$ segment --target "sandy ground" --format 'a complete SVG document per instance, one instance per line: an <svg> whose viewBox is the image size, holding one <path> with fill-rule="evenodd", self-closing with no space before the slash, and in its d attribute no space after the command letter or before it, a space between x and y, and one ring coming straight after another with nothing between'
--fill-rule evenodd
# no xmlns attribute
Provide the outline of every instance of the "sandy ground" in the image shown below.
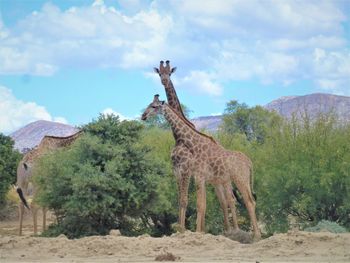
<svg viewBox="0 0 350 263"><path fill-rule="evenodd" d="M25 222L24 236L17 236L17 222L13 221L7 222L0 222L0 262L124 262L150 262L163 259L173 260L183 262L350 262L350 234L333 234L325 232L320 233L292 232L285 234L279 234L252 244L241 244L222 236L217 236L188 232L173 235L169 237L155 238L144 236L131 238L116 235L88 237L74 240L69 240L64 236L53 238L32 237L31 219L27 218Z"/></svg>

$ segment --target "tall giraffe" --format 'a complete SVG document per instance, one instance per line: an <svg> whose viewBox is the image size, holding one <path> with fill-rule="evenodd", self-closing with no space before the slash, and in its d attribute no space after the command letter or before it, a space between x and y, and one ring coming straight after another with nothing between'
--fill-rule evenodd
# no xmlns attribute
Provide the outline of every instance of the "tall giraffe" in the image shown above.
<svg viewBox="0 0 350 263"><path fill-rule="evenodd" d="M184 118L163 101L159 101L159 95L155 95L153 102L147 107L143 114L141 119L145 120L149 117L156 114L163 114L171 126L172 130L188 149L190 149L191 155L184 154L178 155L179 160L174 160L180 162L187 161L189 165L185 168L192 171L196 183L197 195L197 209L196 232L203 232L205 229L206 193L205 186L206 182L216 185L224 185L226 192L226 197L230 197L231 185L231 180L235 183L242 196L250 217L253 229L255 239L260 239L261 235L257 223L255 211L255 200L252 193L252 162L247 156L240 152L234 152L225 149L212 138L193 129ZM184 187L180 188L180 194L181 198L187 198L188 192L188 176L184 172L179 180ZM180 207L185 210L179 216L184 216L186 208Z"/></svg>
<svg viewBox="0 0 350 263"><path fill-rule="evenodd" d="M195 129L195 125L189 121L187 119L183 112L182 108L175 89L170 77L172 73L176 72L176 67L171 68L169 59L167 60L164 67L164 61L160 61L160 65L159 68L154 67L154 70L160 77L162 85L164 86L168 102L168 103L182 118L186 119L188 123L191 127ZM227 199L225 193L225 189L223 185L217 184L215 187L215 191L219 201L221 207L223 211L224 219L224 224L226 231L230 232L231 226L229 221L228 208L230 206L232 217L233 225L234 229L238 229L238 223L235 206L235 201L232 189L231 190L232 195ZM177 178L181 178L181 173L184 173L186 169L182 168L189 165L186 161L180 162L175 160L180 160L179 154L191 155L190 150L184 146L183 146L182 142L178 140L175 133L173 133L175 140L175 146L172 152L172 156L174 171ZM187 207L188 199L179 202L180 207ZM184 227L185 214L178 217L183 220L179 222L180 226ZM184 184L187 185L190 181L185 181Z"/></svg>
<svg viewBox="0 0 350 263"><path fill-rule="evenodd" d="M22 235L23 216L24 212L24 205L29 209L26 197L30 196L34 198L36 191L35 186L30 185L33 169L40 158L47 153L53 150L71 145L82 133L82 130L72 135L66 137L46 136L43 138L38 146L25 154L22 159L19 163L17 169L17 192L22 202L20 202L19 207L19 235ZM31 209L33 217L34 234L37 235L37 216L38 206L32 202L31 205ZM47 209L43 208L43 231L46 227L46 210Z"/></svg>

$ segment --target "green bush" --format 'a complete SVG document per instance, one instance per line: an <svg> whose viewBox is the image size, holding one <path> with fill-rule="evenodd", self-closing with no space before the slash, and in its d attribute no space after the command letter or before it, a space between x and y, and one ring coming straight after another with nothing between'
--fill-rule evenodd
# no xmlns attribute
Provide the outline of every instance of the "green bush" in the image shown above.
<svg viewBox="0 0 350 263"><path fill-rule="evenodd" d="M13 149L14 142L11 138L0 133L0 190L0 209L4 208L6 204L6 193L9 191L10 185L16 183L16 176L17 166L18 162L22 155L17 151Z"/></svg>
<svg viewBox="0 0 350 263"><path fill-rule="evenodd" d="M244 152L252 159L254 168L254 187L257 194L257 212L259 220L265 225L268 234L287 231L290 226L289 219L291 215L301 227L306 226L324 219L341 224L346 227L350 227L350 168L350 125L340 124L333 114L321 114L315 118L311 119L306 112L301 117L288 120L282 120L258 108L250 108L246 105L235 102L230 102L227 107L222 130L216 136L225 148ZM244 216L245 208L239 206L240 214Z"/></svg>
<svg viewBox="0 0 350 263"><path fill-rule="evenodd" d="M335 222L331 222L326 220L322 220L316 225L312 227L308 227L304 229L304 231L311 232L321 232L325 231L333 233L345 233L347 232L346 228L345 228L341 226Z"/></svg>
<svg viewBox="0 0 350 263"><path fill-rule="evenodd" d="M340 126L332 115L320 115L317 119L311 120L306 116L301 120L291 120L276 130L266 143L256 154L255 168L256 174L256 183L261 199L258 199L260 212L270 231L286 231L289 227L288 216L293 215L301 226L324 219L349 227L350 223L349 213L350 209L350 146L349 142L350 136L350 126Z"/></svg>
<svg viewBox="0 0 350 263"><path fill-rule="evenodd" d="M164 170L158 162L150 157L148 148L138 143L142 129L142 125L134 121L126 121L120 122L116 116L105 116L101 115L99 119L83 127L85 133L72 147L58 151L41 159L40 164L35 171L35 182L38 187L37 199L42 205L54 210L57 217L57 224L51 227L48 233L53 235L64 234L70 238L99 234L107 234L110 229L119 228L124 235L133 235L146 232L148 228L145 224L144 215L157 199L157 190L156 178L161 178L164 174Z"/></svg>

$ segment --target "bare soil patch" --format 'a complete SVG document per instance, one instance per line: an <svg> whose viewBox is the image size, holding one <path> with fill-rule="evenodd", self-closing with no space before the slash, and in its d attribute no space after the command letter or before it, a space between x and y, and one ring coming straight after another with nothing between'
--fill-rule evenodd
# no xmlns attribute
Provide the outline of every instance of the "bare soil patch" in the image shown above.
<svg viewBox="0 0 350 263"><path fill-rule="evenodd" d="M350 234L334 234L326 232L318 233L312 233L296 231L285 234L279 234L252 244L242 244L225 237L189 232L175 234L168 237L154 238L147 235L136 237L126 237L117 235L99 236L93 236L74 240L70 240L63 236L52 238L32 237L31 219L27 218L25 226L24 236L17 236L17 221L0 222L0 262L153 262L158 261L195 262L350 262Z"/></svg>

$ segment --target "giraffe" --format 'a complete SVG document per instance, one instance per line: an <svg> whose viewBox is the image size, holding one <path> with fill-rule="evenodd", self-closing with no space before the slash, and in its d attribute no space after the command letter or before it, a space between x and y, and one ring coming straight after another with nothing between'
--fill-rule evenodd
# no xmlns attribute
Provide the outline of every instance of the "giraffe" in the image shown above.
<svg viewBox="0 0 350 263"><path fill-rule="evenodd" d="M160 65L159 68L154 67L154 71L160 76L161 82L165 89L166 94L168 103L182 118L186 119L188 123L191 127L195 129L195 125L191 122L187 120L186 116L184 114L179 100L175 89L170 77L172 73L176 72L176 67L170 68L170 60L167 60L164 67L164 61L160 61ZM230 197L226 198L224 185L216 184L214 188L224 215L224 225L227 232L231 232L231 226L229 221L228 210L228 205L231 210L233 225L233 227L236 231L238 228L238 223L235 206L235 199L231 188L230 192L232 193ZM186 173L187 169L183 169L188 165L187 161L180 162L174 160L183 160L177 155L183 154L188 156L192 154L177 138L175 133L173 133L175 140L175 146L172 152L172 158L173 162L174 172L176 174ZM179 223L180 227L184 228L185 221L185 215L178 216L181 220ZM188 199L184 200L180 200L180 207L187 207ZM185 176L178 175L175 177L179 178ZM189 181L188 180L183 183L188 185ZM188 179L191 176L187 175Z"/></svg>
<svg viewBox="0 0 350 263"><path fill-rule="evenodd" d="M72 135L66 137L46 136L42 139L38 146L28 152L24 155L22 159L19 163L17 169L17 192L21 200L19 207L19 235L22 235L23 216L24 212L24 206L31 210L33 217L33 221L34 235L38 234L37 233L37 216L38 206L32 202L30 209L25 197L26 196L30 196L34 198L36 191L35 187L30 184L32 173L37 161L44 155L50 151L71 145L82 133L82 131L78 131L78 132ZM46 208L43 208L43 230L47 229L46 228Z"/></svg>
<svg viewBox="0 0 350 263"><path fill-rule="evenodd" d="M181 154L176 161L182 162L183 160L187 160L188 165L187 169L192 171L195 180L197 192L197 208L196 231L203 232L205 228L206 194L205 186L206 182L216 185L219 184L225 187L227 198L230 193L231 187L231 180L235 183L242 196L250 217L253 228L254 235L254 239L258 240L261 236L257 223L255 211L255 200L252 193L252 162L247 156L240 152L226 150L211 137L201 133L192 128L184 118L163 101L159 101L159 95L155 95L153 101L146 109L142 115L141 119L145 120L149 117L156 114L162 114L169 123L173 131L188 149L190 149L191 155ZM180 178L180 197L185 199L188 194L188 177ZM184 216L186 208L181 207L180 216Z"/></svg>

